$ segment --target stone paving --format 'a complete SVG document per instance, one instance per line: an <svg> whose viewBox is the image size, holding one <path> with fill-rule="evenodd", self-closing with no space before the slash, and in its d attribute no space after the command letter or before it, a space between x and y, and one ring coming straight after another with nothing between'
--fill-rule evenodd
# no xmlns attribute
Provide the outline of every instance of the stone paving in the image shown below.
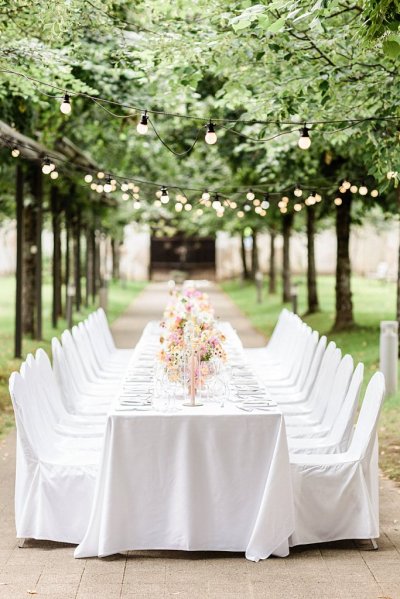
<svg viewBox="0 0 400 599"><path fill-rule="evenodd" d="M340 542L294 549L288 559L272 558L256 564L245 560L242 554L166 552L137 552L100 559L74 560L73 555L74 546L29 540L22 549L18 547L15 537L13 509L15 454L15 432L0 442L0 599L25 599L33 595L41 599L114 599L118 598L155 599L167 598L192 599L400 599L400 487L381 477L381 537L379 541L379 551L368 551L369 545L357 545L352 542ZM135 343L145 322L150 319L159 318L167 297L164 285L151 284L136 300L123 316L114 323L113 330L118 345L128 347ZM254 330L228 298L216 289L211 289L212 299L220 316L231 321L247 346L260 346L265 342L262 336Z"/></svg>

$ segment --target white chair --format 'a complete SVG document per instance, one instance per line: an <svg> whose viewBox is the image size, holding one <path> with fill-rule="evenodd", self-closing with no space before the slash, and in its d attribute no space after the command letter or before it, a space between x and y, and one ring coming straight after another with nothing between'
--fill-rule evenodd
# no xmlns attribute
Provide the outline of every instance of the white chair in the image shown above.
<svg viewBox="0 0 400 599"><path fill-rule="evenodd" d="M63 402L68 413L83 416L95 417L102 420L107 413L112 396L97 398L92 395L88 395L82 391L75 377L74 370L70 366L65 356L65 352L58 339L53 338L51 343L52 347L53 365L55 377L62 392ZM117 388L114 392L117 393Z"/></svg>
<svg viewBox="0 0 400 599"><path fill-rule="evenodd" d="M38 380L43 387L44 392L46 393L49 404L53 409L56 423L55 428L56 432L66 435L80 437L103 437L105 425L105 418L97 419L92 416L81 416L74 414L69 414L65 407L62 396L62 392L58 384L49 359L46 353L43 349L39 348L35 354Z"/></svg>
<svg viewBox="0 0 400 599"><path fill-rule="evenodd" d="M384 377L379 371L372 378L367 388L353 438L347 452L339 454L311 455L297 455L291 457L291 467L295 507L295 530L290 540L290 546L348 539L376 539L379 535L379 499L377 425L385 391Z"/></svg>
<svg viewBox="0 0 400 599"><path fill-rule="evenodd" d="M81 541L86 530L92 504L94 487L98 469L99 453L94 451L68 450L65 442L61 449L55 434L44 414L31 399L27 384L19 373L13 372L10 378L9 387L15 414L17 430L17 446L15 508L17 537L21 539L28 538L50 540L77 544Z"/></svg>
<svg viewBox="0 0 400 599"><path fill-rule="evenodd" d="M322 336L319 340L318 344L313 356L313 358L307 373L305 369L302 373L297 385L283 389L277 388L269 388L269 392L278 403L283 404L287 403L292 404L304 401L309 397L316 380L321 364L327 348L327 340L326 336Z"/></svg>
<svg viewBox="0 0 400 599"><path fill-rule="evenodd" d="M359 363L354 372L345 398L339 412L327 434L319 438L312 438L308 437L302 438L288 437L289 452L292 454L333 453L341 453L347 451L351 440L361 387L363 379L364 367L362 363Z"/></svg>

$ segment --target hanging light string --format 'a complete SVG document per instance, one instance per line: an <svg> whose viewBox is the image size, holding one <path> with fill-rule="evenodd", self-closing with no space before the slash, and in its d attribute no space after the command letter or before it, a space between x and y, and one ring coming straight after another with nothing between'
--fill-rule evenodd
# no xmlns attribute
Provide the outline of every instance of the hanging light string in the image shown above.
<svg viewBox="0 0 400 599"><path fill-rule="evenodd" d="M0 134L4 146L9 148L13 157L17 158L22 155L21 150L26 149L34 152L37 156L37 160L41 162L43 173L55 180L59 175L55 164L59 162L66 171L85 173L85 183L92 184L97 179L105 182L100 184L101 192L108 193L112 191L117 191L116 184L118 182L122 191L128 194L127 183L149 186L160 190L165 204L169 201L168 190L174 190L187 197L188 193L197 193L203 198L194 203L204 205L205 196L210 205L217 203L219 198L229 202L229 198L235 198L239 204L243 204L245 211L255 201L268 204L268 200L280 198L282 202L286 194L293 194L297 201L295 207L296 211L300 210L303 192L311 192L305 200L307 206L316 203L322 199L316 191L331 193L338 189L335 205L341 205L340 195L349 190L353 193L359 191L360 195L367 195L368 189L362 180L359 188L345 179L339 185L335 177L330 185L317 185L314 181L313 185L296 183L281 189L272 191L261 186L227 188L213 189L202 187L184 187L180 184L172 183L162 183L135 177L122 175L107 171L101 171L89 166L83 166L49 151L45 154L40 154L35 147L25 142L18 141L8 136ZM375 188L371 192L372 197L376 197L380 194ZM257 200L256 193L264 197L263 201ZM280 206L281 212L285 212L287 204ZM246 199L243 203L242 194L246 194ZM211 202L211 196L218 198ZM115 186L111 185L114 180ZM318 195L320 199L315 199Z"/></svg>
<svg viewBox="0 0 400 599"><path fill-rule="evenodd" d="M0 72L15 75L23 78L35 84L48 87L54 90L61 92L61 95L51 95L38 89L39 92L53 99L62 99L67 93L71 97L81 97L86 98L98 104L103 110L105 107L101 103L120 107L132 111L137 114L145 111L149 114L180 118L207 123L209 119L201 116L151 109L125 103L96 96L83 92L72 92L65 88L39 80L35 78L14 70L8 69L0 69ZM369 117L362 117L316 120L306 120L305 122L310 125L322 125L346 123L359 124L367 122L395 122L400 120L400 116L371 116ZM227 123L231 123L247 125L288 125L300 127L304 120L251 119L223 118L212 117L213 122L220 124ZM115 113L109 111L110 115L119 118L132 118L132 114L124 115Z"/></svg>

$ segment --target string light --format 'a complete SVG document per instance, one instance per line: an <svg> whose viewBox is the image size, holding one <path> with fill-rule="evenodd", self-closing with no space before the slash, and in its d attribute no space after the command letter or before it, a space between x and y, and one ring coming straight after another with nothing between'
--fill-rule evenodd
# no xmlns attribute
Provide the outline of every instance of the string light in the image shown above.
<svg viewBox="0 0 400 599"><path fill-rule="evenodd" d="M90 187L93 191L96 190L97 186L95 182L92 182L90 186Z"/></svg>
<svg viewBox="0 0 400 599"><path fill-rule="evenodd" d="M109 193L112 191L111 176L109 175L107 175L105 184L104 185L104 192Z"/></svg>
<svg viewBox="0 0 400 599"><path fill-rule="evenodd" d="M300 137L298 141L298 147L301 149L306 150L310 148L311 144L311 139L309 135L309 130L306 125L304 125L300 132Z"/></svg>
<svg viewBox="0 0 400 599"><path fill-rule="evenodd" d="M64 96L64 98L60 106L60 110L64 115L68 115L70 114L72 109L69 95L66 93Z"/></svg>
<svg viewBox="0 0 400 599"><path fill-rule="evenodd" d="M302 189L301 189L296 185L295 189L294 190L294 195L299 198L300 197L301 197L303 193Z"/></svg>
<svg viewBox="0 0 400 599"><path fill-rule="evenodd" d="M368 189L364 183L359 187L359 193L362 197L363 196L367 195L368 191Z"/></svg>
<svg viewBox="0 0 400 599"><path fill-rule="evenodd" d="M245 215L245 213L241 210L240 209L237 213L238 218L243 218Z"/></svg>
<svg viewBox="0 0 400 599"><path fill-rule="evenodd" d="M130 195L126 192L125 191L122 195L122 200L124 201L128 201L130 197Z"/></svg>
<svg viewBox="0 0 400 599"><path fill-rule="evenodd" d="M51 179L56 180L58 178L59 174L56 170L53 170L50 174Z"/></svg>
<svg viewBox="0 0 400 599"><path fill-rule="evenodd" d="M11 156L15 158L16 158L20 156L20 151L17 146L13 146L11 150Z"/></svg>
<svg viewBox="0 0 400 599"><path fill-rule="evenodd" d="M97 178L99 179L103 179L105 176L104 172L100 171L97 174Z"/></svg>
<svg viewBox="0 0 400 599"><path fill-rule="evenodd" d="M202 199L205 203L206 202L210 199L210 194L206 188L202 194Z"/></svg>
<svg viewBox="0 0 400 599"><path fill-rule="evenodd" d="M163 186L161 189L161 191L160 200L162 204L167 204L169 201L169 197L167 188Z"/></svg>
<svg viewBox="0 0 400 599"><path fill-rule="evenodd" d="M141 118L137 126L137 132L142 135L144 135L148 133L148 122L147 111L145 111L141 116Z"/></svg>
<svg viewBox="0 0 400 599"><path fill-rule="evenodd" d="M48 175L52 171L51 164L51 163L48 157L45 157L42 164L42 173Z"/></svg>
<svg viewBox="0 0 400 599"><path fill-rule="evenodd" d="M199 216L202 216L203 214L203 209L199 208L196 210L196 214Z"/></svg>
<svg viewBox="0 0 400 599"><path fill-rule="evenodd" d="M175 208L176 212L181 212L183 208L183 204L181 202L177 202L175 205Z"/></svg>
<svg viewBox="0 0 400 599"><path fill-rule="evenodd" d="M340 206L342 203L342 198L338 197L337 196L334 200L334 204L337 206Z"/></svg>
<svg viewBox="0 0 400 599"><path fill-rule="evenodd" d="M97 186L96 184L96 189L97 193L101 194L102 192L103 194L104 188L102 184L98 184Z"/></svg>
<svg viewBox="0 0 400 599"><path fill-rule="evenodd" d="M93 177L90 173L86 174L84 178L85 182L89 184L90 183L93 181Z"/></svg>
<svg viewBox="0 0 400 599"><path fill-rule="evenodd" d="M269 198L269 193L266 193L264 196L264 198L261 204L261 206L263 210L267 210L268 209L270 205Z"/></svg>
<svg viewBox="0 0 400 599"><path fill-rule="evenodd" d="M371 196L371 197L375 198L379 196L379 191L377 189L373 189L370 194Z"/></svg>
<svg viewBox="0 0 400 599"><path fill-rule="evenodd" d="M133 204L134 209L136 210L140 209L141 205L141 202L138 200L136 200Z"/></svg>
<svg viewBox="0 0 400 599"><path fill-rule="evenodd" d="M191 211L192 209L192 205L189 203L187 203L184 207L186 211Z"/></svg>
<svg viewBox="0 0 400 599"><path fill-rule="evenodd" d="M350 192L354 194L355 193L357 193L358 189L359 188L355 185L351 185L350 190Z"/></svg>
<svg viewBox="0 0 400 599"><path fill-rule="evenodd" d="M250 202L254 200L255 196L254 192L251 190L253 189L249 189L249 190L246 195L247 200L251 201Z"/></svg>
<svg viewBox="0 0 400 599"><path fill-rule="evenodd" d="M217 136L215 132L215 126L211 121L206 125L207 129L207 131L205 137L205 141L208 145L212 145L216 144L217 140Z"/></svg>
<svg viewBox="0 0 400 599"><path fill-rule="evenodd" d="M212 203L212 208L216 210L217 211L221 209L222 207L218 194L216 194L215 197L214 201Z"/></svg>
<svg viewBox="0 0 400 599"><path fill-rule="evenodd" d="M343 180L341 186L346 190L350 189L351 185L351 184L348 180L344 179L346 180Z"/></svg>
<svg viewBox="0 0 400 599"><path fill-rule="evenodd" d="M293 207L296 212L298 212L302 210L302 204L298 203L295 203Z"/></svg>

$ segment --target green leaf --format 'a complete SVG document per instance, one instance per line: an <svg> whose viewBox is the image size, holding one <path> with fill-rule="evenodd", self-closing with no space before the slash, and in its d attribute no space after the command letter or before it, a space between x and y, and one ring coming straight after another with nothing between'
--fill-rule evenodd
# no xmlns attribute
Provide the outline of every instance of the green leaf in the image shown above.
<svg viewBox="0 0 400 599"><path fill-rule="evenodd" d="M239 31L243 30L247 28L251 25L251 22L252 21L243 19L233 25L233 27L235 31Z"/></svg>
<svg viewBox="0 0 400 599"><path fill-rule="evenodd" d="M385 54L391 58L395 59L399 56L400 52L400 44L396 41L389 40L385 40L383 43L383 49Z"/></svg>
<svg viewBox="0 0 400 599"><path fill-rule="evenodd" d="M269 26L268 31L272 33L276 33L282 30L284 27L286 21L286 17L282 17L280 18Z"/></svg>

